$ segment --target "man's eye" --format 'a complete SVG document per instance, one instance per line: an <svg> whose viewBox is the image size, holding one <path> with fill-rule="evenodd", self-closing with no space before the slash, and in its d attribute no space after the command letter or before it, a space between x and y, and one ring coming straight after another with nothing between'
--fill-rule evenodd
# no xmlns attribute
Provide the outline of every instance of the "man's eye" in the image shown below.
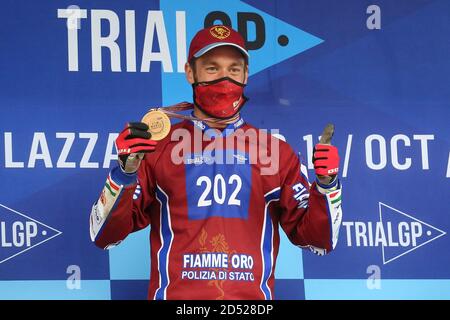
<svg viewBox="0 0 450 320"><path fill-rule="evenodd" d="M237 73L241 72L241 69L239 68L232 68L231 71L233 73Z"/></svg>
<svg viewBox="0 0 450 320"><path fill-rule="evenodd" d="M207 67L206 70L209 71L215 71L218 69L215 67Z"/></svg>

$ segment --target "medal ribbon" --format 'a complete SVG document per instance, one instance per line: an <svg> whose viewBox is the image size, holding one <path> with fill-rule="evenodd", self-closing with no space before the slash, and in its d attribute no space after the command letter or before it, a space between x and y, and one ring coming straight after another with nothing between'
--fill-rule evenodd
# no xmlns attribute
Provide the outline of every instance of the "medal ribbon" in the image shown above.
<svg viewBox="0 0 450 320"><path fill-rule="evenodd" d="M151 108L148 112L157 110L162 112L166 114L170 118L175 118L189 120L208 122L211 122L221 124L230 124L236 122L240 117L239 113L229 119L223 119L209 118L201 119L194 116L189 115L185 115L177 113L179 111L183 111L190 110L194 109L194 104L187 102L182 102L171 106L163 107Z"/></svg>

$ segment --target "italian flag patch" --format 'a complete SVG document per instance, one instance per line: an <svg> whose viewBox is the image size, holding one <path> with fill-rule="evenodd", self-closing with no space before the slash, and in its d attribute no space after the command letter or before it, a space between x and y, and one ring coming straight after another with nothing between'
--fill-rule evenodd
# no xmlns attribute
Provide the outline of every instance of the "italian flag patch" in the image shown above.
<svg viewBox="0 0 450 320"><path fill-rule="evenodd" d="M111 180L110 176L109 175L105 184L105 187L113 197L117 197L116 196L120 189L120 186L119 186Z"/></svg>
<svg viewBox="0 0 450 320"><path fill-rule="evenodd" d="M341 194L340 190L337 191L330 194L329 195L330 200L332 204L333 204L337 203L341 201Z"/></svg>

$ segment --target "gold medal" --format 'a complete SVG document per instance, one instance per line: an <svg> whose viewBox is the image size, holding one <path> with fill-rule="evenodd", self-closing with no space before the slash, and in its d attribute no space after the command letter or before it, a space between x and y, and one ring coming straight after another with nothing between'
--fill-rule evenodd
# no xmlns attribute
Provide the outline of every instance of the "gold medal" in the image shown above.
<svg viewBox="0 0 450 320"><path fill-rule="evenodd" d="M161 140L167 136L170 131L171 125L170 119L164 112L157 110L152 110L145 114L141 121L147 124L149 128L148 132L151 134L151 139L157 141Z"/></svg>

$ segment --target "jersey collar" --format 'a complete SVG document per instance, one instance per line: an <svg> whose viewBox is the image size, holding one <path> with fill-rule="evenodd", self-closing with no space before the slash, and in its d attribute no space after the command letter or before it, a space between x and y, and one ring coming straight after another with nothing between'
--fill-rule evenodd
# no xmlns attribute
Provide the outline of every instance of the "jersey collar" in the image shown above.
<svg viewBox="0 0 450 320"><path fill-rule="evenodd" d="M226 137L233 133L237 129L243 126L245 123L244 119L240 116L236 122L228 124L226 127L220 130L211 127L207 125L204 121L198 120L190 120L193 124L194 126L208 134L211 138L222 137ZM191 116L194 116L193 112Z"/></svg>

